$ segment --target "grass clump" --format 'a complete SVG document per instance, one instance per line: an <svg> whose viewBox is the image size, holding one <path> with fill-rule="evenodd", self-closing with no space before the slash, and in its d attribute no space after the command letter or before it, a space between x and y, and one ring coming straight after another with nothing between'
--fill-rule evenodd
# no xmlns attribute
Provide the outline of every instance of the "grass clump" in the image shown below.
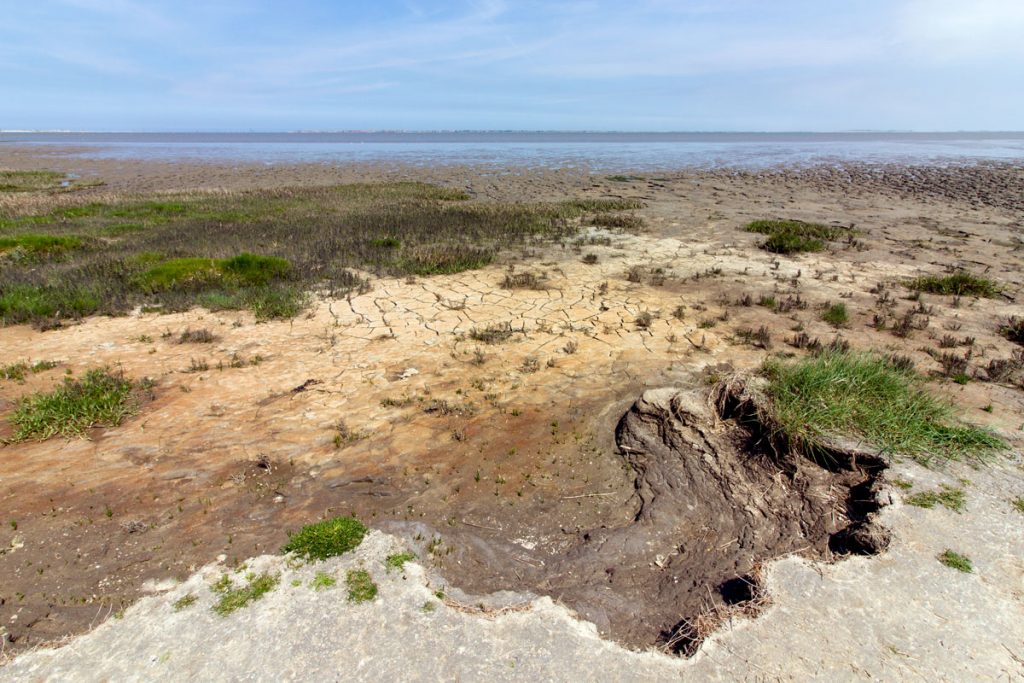
<svg viewBox="0 0 1024 683"><path fill-rule="evenodd" d="M907 504L927 509L932 509L937 505L941 505L952 511L959 513L965 509L966 499L966 493L961 489L942 484L939 491L920 492L910 496L906 500Z"/></svg>
<svg viewBox="0 0 1024 683"><path fill-rule="evenodd" d="M322 560L343 554L357 547L362 541L367 532L365 525L351 517L337 517L304 526L299 532L291 536L288 541L282 548L282 553L292 553L307 560Z"/></svg>
<svg viewBox="0 0 1024 683"><path fill-rule="evenodd" d="M1020 496L1011 501L1011 505L1020 513L1024 514L1024 496Z"/></svg>
<svg viewBox="0 0 1024 683"><path fill-rule="evenodd" d="M944 552L936 557L943 565L964 573L973 573L973 563L967 556L957 553L947 548Z"/></svg>
<svg viewBox="0 0 1024 683"><path fill-rule="evenodd" d="M108 368L99 368L88 371L82 379L65 378L62 385L53 391L35 394L21 399L9 419L15 428L13 441L21 441L30 439L43 440L59 435L67 438L84 435L87 429L97 426L113 427L118 425L127 417L138 411L137 391L149 388L149 381L136 382Z"/></svg>
<svg viewBox="0 0 1024 683"><path fill-rule="evenodd" d="M849 320L849 313L844 303L829 304L823 311L821 316L822 320L835 327L839 327L845 325Z"/></svg>
<svg viewBox="0 0 1024 683"><path fill-rule="evenodd" d="M999 294L1000 288L994 281L961 270L948 275L942 276L931 275L918 277L907 282L907 287L913 290L928 293L944 295L973 296L992 298Z"/></svg>
<svg viewBox="0 0 1024 683"><path fill-rule="evenodd" d="M369 573L365 570L349 570L346 576L346 585L348 589L348 598L350 602L359 603L371 601L378 595L378 587L373 581Z"/></svg>
<svg viewBox="0 0 1024 683"><path fill-rule="evenodd" d="M820 454L831 437L843 436L863 439L884 451L909 456L925 464L934 458L947 459L977 458L1007 446L1000 438L985 429L953 421L951 408L925 391L922 378L912 370L896 368L888 359L876 355L826 349L820 353L795 362L786 363L772 359L765 364L773 420L790 445L810 455Z"/></svg>
<svg viewBox="0 0 1024 683"><path fill-rule="evenodd" d="M191 592L172 602L172 606L175 612L180 611L192 605L198 601L198 597Z"/></svg>
<svg viewBox="0 0 1024 683"><path fill-rule="evenodd" d="M219 595L219 599L212 607L213 611L221 616L225 616L261 598L276 587L279 581L279 576L263 573L259 575L252 574L248 576L246 585L235 588L229 576L225 575L210 588Z"/></svg>
<svg viewBox="0 0 1024 683"><path fill-rule="evenodd" d="M417 556L411 552L407 551L405 552L392 554L386 557L385 561L385 565L389 571L393 570L402 570L405 563L416 560Z"/></svg>
<svg viewBox="0 0 1024 683"><path fill-rule="evenodd" d="M318 571L310 583L311 588L316 591L326 590L335 586L337 581L334 577L322 571Z"/></svg>
<svg viewBox="0 0 1024 683"><path fill-rule="evenodd" d="M816 223L809 223L797 220L754 220L745 227L745 231L767 235L767 239L758 246L772 253L786 254L823 251L827 241L835 239L843 233L841 229Z"/></svg>

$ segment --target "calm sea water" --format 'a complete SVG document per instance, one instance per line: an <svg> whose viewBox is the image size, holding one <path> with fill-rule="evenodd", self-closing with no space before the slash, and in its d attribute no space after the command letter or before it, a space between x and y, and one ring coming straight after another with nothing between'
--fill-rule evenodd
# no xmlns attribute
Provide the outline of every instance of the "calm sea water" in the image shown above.
<svg viewBox="0 0 1024 683"><path fill-rule="evenodd" d="M230 163L382 163L386 164L515 166L553 168L583 168L598 171L621 170L658 170L719 167L756 168L856 162L870 163L953 164L992 161L1024 163L1024 132L994 133L618 133L492 132L214 133L0 133L0 144L23 144L55 148L75 148L72 154L98 158Z"/></svg>

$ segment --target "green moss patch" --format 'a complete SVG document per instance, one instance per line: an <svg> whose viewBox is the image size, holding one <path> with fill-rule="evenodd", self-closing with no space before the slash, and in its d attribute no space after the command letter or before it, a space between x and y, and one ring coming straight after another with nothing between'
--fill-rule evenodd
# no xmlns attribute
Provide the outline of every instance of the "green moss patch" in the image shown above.
<svg viewBox="0 0 1024 683"><path fill-rule="evenodd" d="M0 253L9 252L16 250L31 255L52 255L82 248L84 243L82 237L67 235L25 234L14 236L0 237Z"/></svg>
<svg viewBox="0 0 1024 683"><path fill-rule="evenodd" d="M288 541L282 548L282 553L292 553L307 560L324 560L331 557L341 555L354 549L361 543L368 530L362 523L351 517L337 517L304 526L299 532L291 536Z"/></svg>
<svg viewBox="0 0 1024 683"><path fill-rule="evenodd" d="M246 585L235 587L228 575L224 575L221 580L212 586L211 590L218 594L219 598L212 608L214 612L221 616L226 616L260 599L275 588L279 582L279 576L263 573L261 575L248 575Z"/></svg>

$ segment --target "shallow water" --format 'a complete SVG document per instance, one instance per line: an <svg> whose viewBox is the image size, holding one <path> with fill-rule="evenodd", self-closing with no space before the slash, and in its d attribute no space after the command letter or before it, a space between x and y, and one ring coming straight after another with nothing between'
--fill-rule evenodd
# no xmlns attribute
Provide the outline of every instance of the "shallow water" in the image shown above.
<svg viewBox="0 0 1024 683"><path fill-rule="evenodd" d="M1024 132L990 133L579 133L496 131L492 132L354 132L332 133L0 133L0 142L70 149L69 154L93 158L230 163L377 163L421 166L446 165L521 166L539 168L584 168L596 171L630 169L647 171L689 168L733 167L750 169L836 163L956 164L989 161L1024 163Z"/></svg>

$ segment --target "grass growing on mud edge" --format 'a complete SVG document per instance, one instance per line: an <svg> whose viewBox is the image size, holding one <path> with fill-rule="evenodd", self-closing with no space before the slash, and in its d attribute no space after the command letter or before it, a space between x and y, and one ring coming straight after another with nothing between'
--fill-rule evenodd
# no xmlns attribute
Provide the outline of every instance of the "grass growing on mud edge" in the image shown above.
<svg viewBox="0 0 1024 683"><path fill-rule="evenodd" d="M111 427L119 425L125 418L137 412L139 404L139 394L153 388L150 380L135 381L125 377L123 373L106 368L97 368L88 371L82 379L65 377L62 384L53 391L34 394L20 400L9 419L15 428L12 441L43 440L60 435L68 438L85 435L88 429L97 426Z"/></svg>
<svg viewBox="0 0 1024 683"><path fill-rule="evenodd" d="M502 250L537 239L557 240L572 235L584 214L631 210L643 205L635 200L595 199L540 203L473 202L461 191L414 182L382 183L251 191L222 194L196 193L155 197L127 196L77 205L53 201L49 210L26 213L13 208L0 209L0 322L7 324L30 322L44 328L90 314L122 314L138 306L164 311L184 310L197 305L213 309L250 309L260 318L288 318L301 311L311 290L336 295L366 287L365 272L380 276L408 276L453 273L487 266Z"/></svg>
<svg viewBox="0 0 1024 683"><path fill-rule="evenodd" d="M771 401L773 421L792 446L812 456L824 451L830 435L859 438L889 453L909 456L925 465L936 459L979 459L992 452L1006 448L1005 442L990 431L954 421L951 407L924 390L924 380L912 370L899 367L883 357L865 353L827 351L795 362L768 361L763 369L768 379L767 393Z"/></svg>

